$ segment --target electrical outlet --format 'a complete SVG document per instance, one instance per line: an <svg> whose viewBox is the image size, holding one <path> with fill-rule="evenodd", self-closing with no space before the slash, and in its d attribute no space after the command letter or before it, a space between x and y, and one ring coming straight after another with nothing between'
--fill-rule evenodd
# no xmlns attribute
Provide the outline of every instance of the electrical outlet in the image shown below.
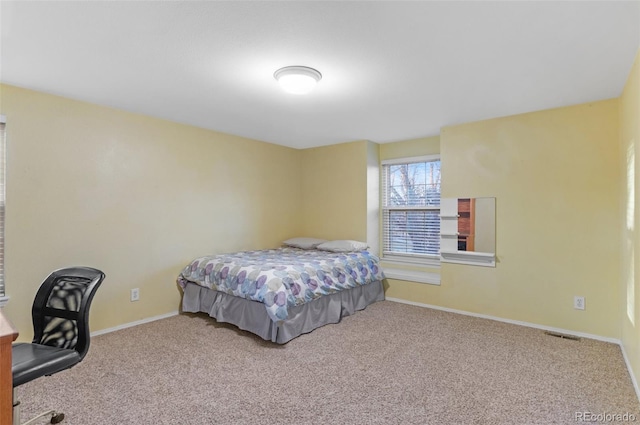
<svg viewBox="0 0 640 425"><path fill-rule="evenodd" d="M585 310L585 298L581 296L574 296L574 309L581 310Z"/></svg>
<svg viewBox="0 0 640 425"><path fill-rule="evenodd" d="M140 288L132 288L130 292L130 300L131 302L138 301L140 296L139 289Z"/></svg>

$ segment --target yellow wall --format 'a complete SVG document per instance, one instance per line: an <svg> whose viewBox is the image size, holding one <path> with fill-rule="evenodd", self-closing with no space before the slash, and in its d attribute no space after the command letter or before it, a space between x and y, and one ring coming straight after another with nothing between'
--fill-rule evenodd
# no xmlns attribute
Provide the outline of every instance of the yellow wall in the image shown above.
<svg viewBox="0 0 640 425"><path fill-rule="evenodd" d="M327 239L349 239L367 241L367 180L368 176L367 161L370 142L364 141L353 142L307 149L300 151L301 157L302 204L302 230L300 236L315 237Z"/></svg>
<svg viewBox="0 0 640 425"><path fill-rule="evenodd" d="M177 310L181 296L174 281L180 270L193 258L202 254L278 246L282 240L299 234L301 182L300 151L13 87L2 84L0 88L0 113L7 116L7 189L6 278L9 301L5 311L21 332L20 340L31 339L30 307L37 288L51 270L70 265L90 265L103 270L108 276L94 299L91 316L92 332ZM129 290L140 287L140 302L129 302Z"/></svg>
<svg viewBox="0 0 640 425"><path fill-rule="evenodd" d="M617 225L619 218L618 100L604 101L446 127L441 131L442 197L496 197L496 236L497 268L491 268L443 263L441 269L442 286L424 289L415 301L612 338L619 338L619 233ZM580 311L572 308L575 295L586 297L586 310Z"/></svg>
<svg viewBox="0 0 640 425"><path fill-rule="evenodd" d="M381 144L379 148L380 152L380 160L385 160L418 156L431 155L435 155L440 153L440 136L431 136L433 137L428 137L392 143Z"/></svg>
<svg viewBox="0 0 640 425"><path fill-rule="evenodd" d="M637 56L620 100L620 138L621 142L620 157L620 168L622 172L623 189L621 194L622 204L620 220L622 231L622 264L620 293L621 297L621 340L630 363L636 381L640 383L640 233L636 230L640 224L639 198L638 189L640 185L640 166L639 162L640 138L640 52Z"/></svg>

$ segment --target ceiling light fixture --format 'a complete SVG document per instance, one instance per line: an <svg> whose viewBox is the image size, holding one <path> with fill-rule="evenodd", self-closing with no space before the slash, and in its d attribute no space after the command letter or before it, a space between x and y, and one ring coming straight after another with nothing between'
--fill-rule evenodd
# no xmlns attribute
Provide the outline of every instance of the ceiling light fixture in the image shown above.
<svg viewBox="0 0 640 425"><path fill-rule="evenodd" d="M306 94L310 92L321 79L322 77L321 73L315 69L303 66L289 66L278 69L274 74L274 77L286 92L294 94Z"/></svg>

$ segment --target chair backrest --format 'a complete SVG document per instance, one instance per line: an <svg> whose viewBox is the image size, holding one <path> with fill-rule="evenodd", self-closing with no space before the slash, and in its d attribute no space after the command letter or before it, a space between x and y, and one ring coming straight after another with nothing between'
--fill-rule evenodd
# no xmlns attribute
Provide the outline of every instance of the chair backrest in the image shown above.
<svg viewBox="0 0 640 425"><path fill-rule="evenodd" d="M47 278L40 287L36 295L32 309L32 316L34 331L33 343L77 350L82 361L88 350L90 342L89 317L89 308L96 291L106 276L102 271L88 267L71 267L54 271Z"/></svg>

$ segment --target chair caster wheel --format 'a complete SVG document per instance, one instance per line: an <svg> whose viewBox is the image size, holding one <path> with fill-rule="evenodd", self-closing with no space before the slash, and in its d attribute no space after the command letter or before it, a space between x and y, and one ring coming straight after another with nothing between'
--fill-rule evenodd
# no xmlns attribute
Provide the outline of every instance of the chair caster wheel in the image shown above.
<svg viewBox="0 0 640 425"><path fill-rule="evenodd" d="M64 413L55 413L52 417L50 421L51 424L57 424L63 421L65 416L64 417Z"/></svg>

